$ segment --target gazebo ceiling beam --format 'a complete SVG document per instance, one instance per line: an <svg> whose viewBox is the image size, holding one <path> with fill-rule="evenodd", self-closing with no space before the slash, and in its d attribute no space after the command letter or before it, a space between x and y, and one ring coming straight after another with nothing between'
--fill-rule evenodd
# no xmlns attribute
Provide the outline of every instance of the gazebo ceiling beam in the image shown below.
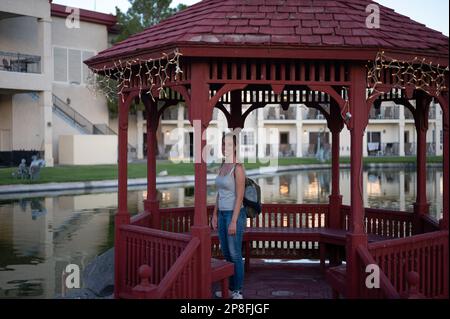
<svg viewBox="0 0 450 319"><path fill-rule="evenodd" d="M231 119L231 115L230 114L226 108L223 104L224 103L218 102L217 103L215 107L216 108L222 111L222 112L226 118L228 123L229 123Z"/></svg>

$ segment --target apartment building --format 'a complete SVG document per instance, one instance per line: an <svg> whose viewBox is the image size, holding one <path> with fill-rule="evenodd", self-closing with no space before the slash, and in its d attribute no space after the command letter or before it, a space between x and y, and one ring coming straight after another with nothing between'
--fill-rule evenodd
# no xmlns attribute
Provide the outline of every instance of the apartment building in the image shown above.
<svg viewBox="0 0 450 319"><path fill-rule="evenodd" d="M326 158L331 150L331 134L328 129L325 118L318 110L309 108L304 105L291 105L287 111L283 110L280 105L270 104L264 108L252 111L246 120L245 127L240 134L240 148L241 154L247 157L316 157L320 155ZM412 156L416 154L416 146L417 136L412 113L402 105L397 105L392 102L384 102L378 107L373 107L370 113L369 123L364 136L364 156ZM161 158L186 159L193 156L193 130L187 118L187 113L184 106L181 104L167 108L162 117L158 150ZM442 155L443 144L442 135L442 112L439 105L432 103L430 108L429 121L429 128L427 134L427 145L428 155ZM215 108L208 132L208 138L218 134L212 131L226 132L227 128L226 119L221 111ZM345 127L341 132L340 149L341 156L350 156L350 133ZM133 132L145 132L145 115L137 115L138 121L132 124ZM141 134L140 140L145 154L145 134ZM243 106L244 113L248 106Z"/></svg>
<svg viewBox="0 0 450 319"><path fill-rule="evenodd" d="M57 5L48 0L1 0L0 5L0 115L0 166L18 165L21 158L26 158L29 165L32 154L38 154L45 160L48 167L56 163L65 164L114 163L117 158L117 138L109 126L109 117L106 99L101 95L94 95L88 86L88 70L83 61L110 46L111 40L117 32L116 25L116 18L112 15Z"/></svg>

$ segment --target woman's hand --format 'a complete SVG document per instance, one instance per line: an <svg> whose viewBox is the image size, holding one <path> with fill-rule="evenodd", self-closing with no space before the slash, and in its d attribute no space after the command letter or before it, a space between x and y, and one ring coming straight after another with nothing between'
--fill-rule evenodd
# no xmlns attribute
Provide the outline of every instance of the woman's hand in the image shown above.
<svg viewBox="0 0 450 319"><path fill-rule="evenodd" d="M218 223L217 214L218 213L214 213L212 217L212 218L211 222L213 230L217 230Z"/></svg>
<svg viewBox="0 0 450 319"><path fill-rule="evenodd" d="M228 228L228 235L234 235L236 234L236 230L237 226L236 227L237 222L233 220L231 220Z"/></svg>

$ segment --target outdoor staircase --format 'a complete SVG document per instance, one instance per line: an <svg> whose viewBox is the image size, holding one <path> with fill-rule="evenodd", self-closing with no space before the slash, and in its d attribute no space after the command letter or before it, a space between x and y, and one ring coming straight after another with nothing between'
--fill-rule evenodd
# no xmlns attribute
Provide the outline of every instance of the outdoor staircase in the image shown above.
<svg viewBox="0 0 450 319"><path fill-rule="evenodd" d="M52 97L53 111L64 119L68 124L73 126L84 134L103 135L117 135L117 133L113 130L106 124L94 124L85 117L78 112L67 103L57 96L53 94ZM128 145L128 149L129 159L134 159L137 157L137 153L136 148L129 144Z"/></svg>

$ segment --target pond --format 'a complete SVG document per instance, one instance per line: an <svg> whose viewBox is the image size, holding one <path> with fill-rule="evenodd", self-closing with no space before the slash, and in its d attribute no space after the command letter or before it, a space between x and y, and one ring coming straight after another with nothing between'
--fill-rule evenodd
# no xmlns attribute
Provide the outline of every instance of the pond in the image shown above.
<svg viewBox="0 0 450 319"><path fill-rule="evenodd" d="M67 264L72 263L80 265L81 270L97 255L113 246L113 223L117 200L117 192L113 190L100 189L88 191L74 191L42 194L12 195L0 195L0 298L51 298L61 293L62 273ZM331 170L313 170L274 174L253 178L260 184L264 203L326 203L331 189ZM364 199L366 207L411 211L416 195L416 172L412 169L384 169L379 168L364 170ZM427 173L427 197L430 204L430 214L436 218L441 218L442 210L443 176L441 168L428 168ZM161 207L194 206L194 189L192 185L176 186L158 186L162 198ZM145 188L129 190L128 208L132 215L143 210L143 200L147 197ZM344 204L350 204L350 170L342 170L340 174L340 184ZM207 190L208 202L213 203L215 199L215 189L212 184Z"/></svg>

